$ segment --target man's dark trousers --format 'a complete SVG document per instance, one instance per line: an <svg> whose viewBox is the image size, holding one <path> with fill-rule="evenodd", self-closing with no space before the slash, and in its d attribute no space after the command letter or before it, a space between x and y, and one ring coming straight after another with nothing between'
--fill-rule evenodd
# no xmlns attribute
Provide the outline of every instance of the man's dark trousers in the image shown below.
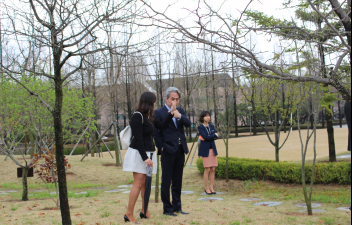
<svg viewBox="0 0 352 225"><path fill-rule="evenodd" d="M162 173L161 198L164 204L164 213L171 213L175 212L182 211L181 204L181 194L183 175L183 171L185 160L185 154L182 145L180 145L176 153L171 155L165 151L162 151L161 156L161 165L163 171L167 171L170 173ZM172 183L171 192L172 190L172 205L170 199L170 187Z"/></svg>

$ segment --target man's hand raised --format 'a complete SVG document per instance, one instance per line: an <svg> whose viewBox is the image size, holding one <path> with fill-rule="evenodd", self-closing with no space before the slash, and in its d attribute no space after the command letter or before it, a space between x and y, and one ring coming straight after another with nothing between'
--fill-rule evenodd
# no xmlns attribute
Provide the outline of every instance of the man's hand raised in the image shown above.
<svg viewBox="0 0 352 225"><path fill-rule="evenodd" d="M181 118L181 115L178 110L175 110L174 113L174 118L179 119Z"/></svg>

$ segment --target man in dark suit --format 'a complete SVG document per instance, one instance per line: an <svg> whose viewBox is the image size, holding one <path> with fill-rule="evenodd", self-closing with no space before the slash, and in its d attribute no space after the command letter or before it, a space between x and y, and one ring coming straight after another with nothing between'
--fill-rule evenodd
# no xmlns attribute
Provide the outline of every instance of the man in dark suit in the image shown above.
<svg viewBox="0 0 352 225"><path fill-rule="evenodd" d="M173 121L168 128L162 131L156 129L154 136L155 143L158 149L158 154L161 155L162 177L161 194L161 198L163 202L163 214L171 216L178 216L174 213L190 214L182 211L181 198L181 194L183 175L183 171L185 160L185 154L189 153L185 134L184 127L191 127L191 122L182 108L177 108L177 111L175 111ZM181 92L177 88L171 87L166 90L166 98L165 96L166 103L163 107L155 111L154 117L160 121L165 121L166 118L172 106L172 102L176 101L177 107L181 96ZM170 201L170 187L172 183L172 204Z"/></svg>

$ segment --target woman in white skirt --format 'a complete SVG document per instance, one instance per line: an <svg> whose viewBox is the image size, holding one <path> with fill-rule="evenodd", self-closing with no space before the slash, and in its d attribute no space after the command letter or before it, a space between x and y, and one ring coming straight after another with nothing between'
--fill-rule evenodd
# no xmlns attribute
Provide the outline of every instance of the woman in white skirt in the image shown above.
<svg viewBox="0 0 352 225"><path fill-rule="evenodd" d="M156 100L157 100L155 94L148 92L143 93L137 106L137 110L133 115L131 119L130 124L132 131L132 137L131 144L126 154L124 162L124 171L129 172L133 172L134 182L129 198L128 210L125 216L124 215L125 222L129 222L136 223L136 220L133 214L136 202L138 198L139 194L141 194L142 200L142 211L140 214L141 219L147 219L152 218L148 211L144 215L144 198L147 167L153 167L153 174L156 174L157 164L157 157L156 155L150 160L150 153L155 152L155 148L153 140L153 136L155 128L162 129L166 129L172 121L174 112L176 109L176 101L173 105L168 117L164 122L153 119L154 112Z"/></svg>

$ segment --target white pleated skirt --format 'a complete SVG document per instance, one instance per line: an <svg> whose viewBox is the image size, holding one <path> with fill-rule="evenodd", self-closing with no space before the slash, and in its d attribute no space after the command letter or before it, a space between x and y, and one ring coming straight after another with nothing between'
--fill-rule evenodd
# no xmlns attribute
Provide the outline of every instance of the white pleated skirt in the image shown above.
<svg viewBox="0 0 352 225"><path fill-rule="evenodd" d="M143 160L138 150L136 150L132 148L128 148L124 159L123 170L125 172L134 172L142 174L147 174L147 166L145 162ZM153 165L153 174L156 174L157 172L158 161L157 160L157 152L146 152L148 157L150 158L151 157L151 153L153 153L153 159L152 157Z"/></svg>

